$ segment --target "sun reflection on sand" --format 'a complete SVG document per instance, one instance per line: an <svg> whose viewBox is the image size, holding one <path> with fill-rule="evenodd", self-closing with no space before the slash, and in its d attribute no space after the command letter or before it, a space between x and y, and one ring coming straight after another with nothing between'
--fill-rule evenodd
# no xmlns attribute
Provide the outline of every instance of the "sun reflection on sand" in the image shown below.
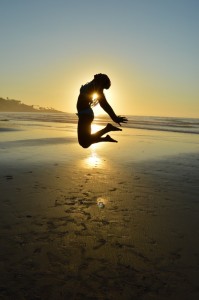
<svg viewBox="0 0 199 300"><path fill-rule="evenodd" d="M83 159L83 163L84 167L88 167L91 168L97 167L104 168L105 166L105 162L106 160L99 154L101 151L104 145L103 144L105 143L95 143L97 144L92 144L89 148L87 153L87 157ZM99 125L93 124L92 125L92 134L96 132L97 131L101 130L104 127Z"/></svg>
<svg viewBox="0 0 199 300"><path fill-rule="evenodd" d="M89 149L88 150L87 155L83 160L82 162L84 167L89 168L94 168L98 167L103 168L105 167L106 159L105 161L104 157L99 154L100 151L98 151L101 147L100 142L99 144L95 144L91 145Z"/></svg>
<svg viewBox="0 0 199 300"><path fill-rule="evenodd" d="M87 158L87 162L90 166L94 166L96 164L100 164L101 163L101 159L95 154L97 153L93 153Z"/></svg>
<svg viewBox="0 0 199 300"><path fill-rule="evenodd" d="M104 162L102 159L93 148L92 148L89 156L85 158L87 159L84 160L85 165L88 167L95 167L99 166L102 167Z"/></svg>

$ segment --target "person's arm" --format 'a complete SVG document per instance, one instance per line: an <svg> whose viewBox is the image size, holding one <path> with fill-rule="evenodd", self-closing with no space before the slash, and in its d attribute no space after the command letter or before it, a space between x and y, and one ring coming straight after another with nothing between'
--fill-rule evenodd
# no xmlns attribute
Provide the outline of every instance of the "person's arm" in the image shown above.
<svg viewBox="0 0 199 300"><path fill-rule="evenodd" d="M121 126L120 122L121 123L126 123L128 121L125 117L119 116L117 116L112 108L106 99L103 93L101 93L99 97L99 103L100 105L111 118L113 121L117 123Z"/></svg>

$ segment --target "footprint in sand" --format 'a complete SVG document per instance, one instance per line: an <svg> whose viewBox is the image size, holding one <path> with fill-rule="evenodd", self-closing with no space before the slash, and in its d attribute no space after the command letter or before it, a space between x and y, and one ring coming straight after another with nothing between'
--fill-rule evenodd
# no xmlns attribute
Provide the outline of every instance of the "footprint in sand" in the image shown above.
<svg viewBox="0 0 199 300"><path fill-rule="evenodd" d="M111 192L116 191L118 189L116 188L112 188L108 190Z"/></svg>
<svg viewBox="0 0 199 300"><path fill-rule="evenodd" d="M7 180L12 180L13 178L13 176L11 175L7 175L5 176Z"/></svg>

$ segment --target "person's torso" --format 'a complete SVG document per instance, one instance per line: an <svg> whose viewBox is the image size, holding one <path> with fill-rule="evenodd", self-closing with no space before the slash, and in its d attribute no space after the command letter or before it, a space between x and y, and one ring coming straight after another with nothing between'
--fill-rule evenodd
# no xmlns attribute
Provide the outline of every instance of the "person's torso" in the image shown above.
<svg viewBox="0 0 199 300"><path fill-rule="evenodd" d="M92 96L95 91L96 91L95 85L92 81L87 83L86 84L81 86L80 91L81 94L88 95L86 96L92 99Z"/></svg>
<svg viewBox="0 0 199 300"><path fill-rule="evenodd" d="M80 94L78 98L77 104L77 108L78 112L85 109L90 108L92 106L98 104L95 102L94 104L93 97L94 93L98 92L97 91L94 82L90 81L92 82L85 83L87 84L81 86L80 90Z"/></svg>

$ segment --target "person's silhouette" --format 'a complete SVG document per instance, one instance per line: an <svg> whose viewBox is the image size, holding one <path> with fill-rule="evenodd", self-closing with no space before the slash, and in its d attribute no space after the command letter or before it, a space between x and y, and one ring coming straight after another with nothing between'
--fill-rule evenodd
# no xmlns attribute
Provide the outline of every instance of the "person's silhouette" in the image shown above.
<svg viewBox="0 0 199 300"><path fill-rule="evenodd" d="M77 114L79 119L78 122L78 139L79 143L83 148L87 148L91 145L95 143L102 142L118 142L113 139L108 135L101 137L105 134L111 131L121 131L121 129L112 125L112 124L108 123L104 129L100 130L93 134L91 134L91 124L94 118L94 114L92 108L94 106L98 103L111 118L115 122L121 126L121 123L125 123L128 121L126 117L118 116L115 113L112 108L107 101L102 89L109 89L111 85L110 80L107 75L103 74L95 74L93 80L84 85L80 88L80 92L77 103L77 109L78 113ZM96 95L96 99L92 98L95 93Z"/></svg>

